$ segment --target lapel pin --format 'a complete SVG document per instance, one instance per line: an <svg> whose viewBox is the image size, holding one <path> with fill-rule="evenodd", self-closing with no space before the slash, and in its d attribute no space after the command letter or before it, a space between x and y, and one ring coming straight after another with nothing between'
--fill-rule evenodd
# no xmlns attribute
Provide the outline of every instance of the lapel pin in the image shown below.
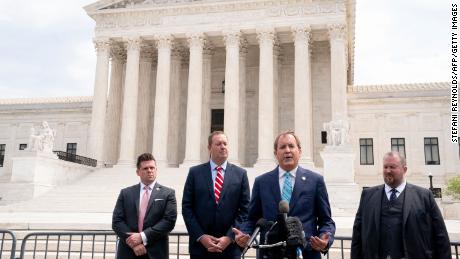
<svg viewBox="0 0 460 259"><path fill-rule="evenodd" d="M307 177L303 176L300 178L304 181L307 179L305 178Z"/></svg>
<svg viewBox="0 0 460 259"><path fill-rule="evenodd" d="M155 189L158 191L161 189L158 187Z"/></svg>

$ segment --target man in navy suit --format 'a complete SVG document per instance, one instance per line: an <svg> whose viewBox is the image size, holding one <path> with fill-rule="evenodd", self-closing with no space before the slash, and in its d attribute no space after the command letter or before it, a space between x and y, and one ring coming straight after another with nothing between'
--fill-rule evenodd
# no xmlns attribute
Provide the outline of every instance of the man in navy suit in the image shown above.
<svg viewBox="0 0 460 259"><path fill-rule="evenodd" d="M383 176L385 184L380 185L363 190L358 210L354 221L351 251L351 259L358 259L403 258L410 259L426 259L430 258L451 259L450 241L443 218L430 190L407 183L405 179L407 168L405 158L395 151L385 154L383 162Z"/></svg>
<svg viewBox="0 0 460 259"><path fill-rule="evenodd" d="M276 221L278 212L278 205L281 200L286 200L289 204L289 211L288 216L294 217L298 217L302 223L303 229L308 240L307 246L303 249L302 254L304 258L309 258L321 259L321 252L326 253L333 242L333 237L335 233L335 224L331 217L331 211L325 183L322 176L309 170L303 168L298 165L301 152L300 142L294 132L288 132L279 133L274 144L274 153L280 165L272 171L264 174L256 178L254 184L250 203L248 221L243 231L250 234L254 229L255 222L261 218L271 221ZM244 233L234 228L237 244L243 247L246 245L249 235ZM265 254L261 251L258 258L262 258ZM261 233L261 239L264 240L264 233Z"/></svg>
<svg viewBox="0 0 460 259"><path fill-rule="evenodd" d="M120 239L117 249L116 258L125 259L133 259L137 258L148 259L167 259L169 256L169 249L168 236L170 231L174 228L177 216L177 208L175 194L174 190L161 185L156 181L157 171L155 159L151 153L144 153L137 158L137 174L140 179L140 183L121 190L113 212L112 227Z"/></svg>
<svg viewBox="0 0 460 259"><path fill-rule="evenodd" d="M189 251L192 259L212 259L216 258L223 259L239 259L241 255L241 251L237 245L233 242L234 238L232 227L240 228L240 225L245 221L247 217L250 194L247 174L245 170L235 165L231 164L227 161L228 154L227 139L226 135L220 131L215 131L208 137L208 149L210 153L210 161L190 168L188 176L184 187L182 205L182 213L189 235Z"/></svg>

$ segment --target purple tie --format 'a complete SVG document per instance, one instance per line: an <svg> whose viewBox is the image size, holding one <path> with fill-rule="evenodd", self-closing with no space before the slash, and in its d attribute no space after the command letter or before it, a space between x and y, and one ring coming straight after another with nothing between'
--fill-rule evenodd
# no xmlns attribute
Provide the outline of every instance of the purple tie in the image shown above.
<svg viewBox="0 0 460 259"><path fill-rule="evenodd" d="M142 232L143 228L144 219L147 209L149 203L150 193L150 189L148 186L144 186L144 190L145 190L143 195L141 201L139 212L138 224L138 228L139 232Z"/></svg>

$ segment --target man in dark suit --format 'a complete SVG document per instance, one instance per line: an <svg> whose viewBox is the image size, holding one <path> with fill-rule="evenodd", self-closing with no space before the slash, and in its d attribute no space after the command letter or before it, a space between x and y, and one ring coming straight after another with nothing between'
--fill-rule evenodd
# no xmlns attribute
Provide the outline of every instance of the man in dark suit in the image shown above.
<svg viewBox="0 0 460 259"><path fill-rule="evenodd" d="M303 229L308 240L307 246L303 249L302 253L304 258L321 258L320 252L326 253L333 241L333 236L335 233L335 224L331 217L331 211L325 183L322 176L311 171L298 166L301 150L300 142L294 132L288 131L278 135L274 144L274 153L280 165L272 171L255 178L249 210L249 219L243 232L250 233L254 230L254 224L261 218L271 221L276 221L278 212L278 205L281 200L286 200L289 204L289 212L287 216L298 217L302 223ZM249 237L249 235L235 229L236 238L237 242L240 246L244 247ZM265 233L261 233L261 238L263 243ZM259 258L264 257L264 252L260 252Z"/></svg>
<svg viewBox="0 0 460 259"><path fill-rule="evenodd" d="M210 161L197 166L191 167L184 187L182 205L182 213L189 235L189 251L192 259L209 259L213 258L232 259L240 258L241 252L239 248L233 241L234 237L232 231L232 227L240 227L247 217L250 194L247 175L245 170L237 166L227 162L228 152L226 135L220 131L216 131L211 134L208 139L208 149L210 153Z"/></svg>
<svg viewBox="0 0 460 259"><path fill-rule="evenodd" d="M117 258L124 259L136 258L153 259L167 259L169 255L168 242L168 235L175 225L177 214L177 208L175 194L174 190L161 185L156 181L157 171L155 159L151 154L146 153L139 156L137 160L137 174L140 179L140 183L121 190L114 209L112 223L112 227L120 239L117 249Z"/></svg>
<svg viewBox="0 0 460 259"><path fill-rule="evenodd" d="M429 258L447 259L451 258L449 237L440 211L430 191L426 189L407 183L405 179L407 168L405 159L397 152L390 152L384 155L383 164L383 176L385 184L363 190L359 206L354 222L351 253L351 259L367 258L371 259L392 258L420 259Z"/></svg>

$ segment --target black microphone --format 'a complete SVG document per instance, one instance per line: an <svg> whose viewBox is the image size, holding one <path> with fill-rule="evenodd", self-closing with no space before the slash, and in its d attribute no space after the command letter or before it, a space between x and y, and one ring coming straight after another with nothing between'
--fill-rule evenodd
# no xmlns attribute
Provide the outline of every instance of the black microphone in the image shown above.
<svg viewBox="0 0 460 259"><path fill-rule="evenodd" d="M260 218L256 223L255 227L256 227L246 245L246 246L242 252L243 256L251 246L254 241L259 233L261 229L265 229L270 222L263 218ZM273 224L272 221L271 224Z"/></svg>
<svg viewBox="0 0 460 259"><path fill-rule="evenodd" d="M306 245L306 241L302 223L298 217L289 217L286 219L287 235L287 246L291 246L300 247L303 249Z"/></svg>

